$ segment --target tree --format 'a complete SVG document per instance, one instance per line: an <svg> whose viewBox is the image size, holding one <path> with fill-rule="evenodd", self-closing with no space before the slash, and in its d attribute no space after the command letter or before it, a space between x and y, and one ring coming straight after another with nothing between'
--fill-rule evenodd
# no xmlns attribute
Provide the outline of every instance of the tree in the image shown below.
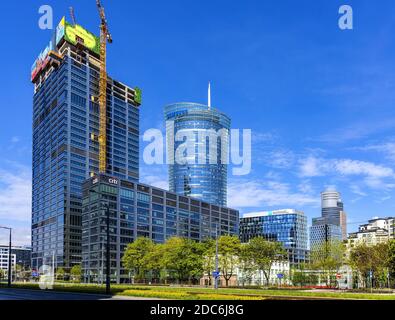
<svg viewBox="0 0 395 320"><path fill-rule="evenodd" d="M1 269L0 270L0 282L5 276L5 271Z"/></svg>
<svg viewBox="0 0 395 320"><path fill-rule="evenodd" d="M257 268L255 264L253 259L251 250L249 250L249 248L248 244L242 244L241 247L239 258L239 266L242 272L243 272L242 285L244 286L246 282L251 283L252 282L253 274L256 272Z"/></svg>
<svg viewBox="0 0 395 320"><path fill-rule="evenodd" d="M172 237L165 242L163 249L163 266L176 278L179 283L188 280L189 283L194 280L200 279L203 273L203 258L204 248L202 244L189 239L174 237Z"/></svg>
<svg viewBox="0 0 395 320"><path fill-rule="evenodd" d="M208 275L209 282L209 286L211 286L212 282L212 272L214 271L215 267L215 252L216 250L215 245L215 240L211 238L207 238L202 244L204 253L203 264L203 268L204 272Z"/></svg>
<svg viewBox="0 0 395 320"><path fill-rule="evenodd" d="M163 262L164 250L165 247L164 244L154 244L152 247L150 252L146 255L145 260L144 258L146 268L149 270L150 278L150 282L152 282L153 278L160 279L158 280L164 279L166 283L166 274Z"/></svg>
<svg viewBox="0 0 395 320"><path fill-rule="evenodd" d="M71 273L72 278L74 282L81 282L82 270L81 265L74 265L71 269L70 273Z"/></svg>
<svg viewBox="0 0 395 320"><path fill-rule="evenodd" d="M221 236L218 240L219 262L220 270L225 280L227 286L228 286L230 278L235 275L235 272L238 265L241 246L240 241L238 237L234 236L224 235L226 236Z"/></svg>
<svg viewBox="0 0 395 320"><path fill-rule="evenodd" d="M339 240L332 240L328 241L323 241L321 244L313 246L311 249L311 265L313 269L321 270L326 274L327 284L328 285L332 286L336 280L335 275L343 264L345 248L344 244Z"/></svg>
<svg viewBox="0 0 395 320"><path fill-rule="evenodd" d="M286 252L281 243L277 242L270 241L266 241L263 237L256 237L251 239L247 246L247 249L250 253L251 258L254 265L256 265L257 269L263 272L266 279L266 284L269 285L270 275L272 266L275 261L280 261L284 259Z"/></svg>
<svg viewBox="0 0 395 320"><path fill-rule="evenodd" d="M350 265L353 269L358 271L362 277L363 281L363 285L366 287L369 282L372 287L378 285L382 286L385 285L387 278L387 274L388 268L390 264L391 258L391 243L380 243L376 245L372 246L368 246L365 242L351 249L349 260Z"/></svg>
<svg viewBox="0 0 395 320"><path fill-rule="evenodd" d="M59 267L56 271L56 279L59 280L64 280L65 272L65 270L61 267Z"/></svg>
<svg viewBox="0 0 395 320"><path fill-rule="evenodd" d="M151 239L144 237L138 237L134 242L129 244L126 249L122 258L123 265L129 272L133 273L137 280L142 280L146 278L146 273L150 270L147 262L148 257L154 249L154 244Z"/></svg>
<svg viewBox="0 0 395 320"><path fill-rule="evenodd" d="M395 277L395 240L391 240L388 245L388 266L391 278L394 279Z"/></svg>

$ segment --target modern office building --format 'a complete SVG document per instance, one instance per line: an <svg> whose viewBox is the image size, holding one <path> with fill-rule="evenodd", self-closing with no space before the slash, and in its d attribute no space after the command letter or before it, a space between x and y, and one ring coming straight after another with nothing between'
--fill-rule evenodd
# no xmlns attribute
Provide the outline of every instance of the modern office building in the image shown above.
<svg viewBox="0 0 395 320"><path fill-rule="evenodd" d="M33 115L33 183L32 206L32 267L37 270L42 264L50 263L54 254L56 266L61 266L67 269L81 262L82 183L99 170L99 145L98 141L99 129L99 107L98 100L100 56L100 39L79 25L71 25L63 18L57 27L49 44L37 59L32 68L31 79L34 84ZM139 175L139 108L141 101L141 92L109 77L107 83L107 173L113 176L132 181L138 181Z"/></svg>
<svg viewBox="0 0 395 320"><path fill-rule="evenodd" d="M314 259L314 254L316 259L320 256L332 254L328 250L335 244L347 239L347 226L346 215L340 193L332 188L329 188L321 193L321 217L313 218L312 221L312 225L310 228L310 248L313 253L311 258Z"/></svg>
<svg viewBox="0 0 395 320"><path fill-rule="evenodd" d="M129 282L130 278L122 266L121 259L128 244L133 242L137 237L147 237L158 243L162 243L167 239L174 236L183 237L199 241L209 237L216 237L217 226L220 235L238 235L239 211L207 203L197 199L183 196L151 186L105 175L98 175L87 180L83 187L82 245L83 261L82 265L85 282L101 282L105 270L106 226L107 206L110 210L111 272L113 282Z"/></svg>
<svg viewBox="0 0 395 320"><path fill-rule="evenodd" d="M240 232L240 239L243 243L247 243L251 239L255 237L262 237L270 241L276 241L282 243L288 254L289 261L291 265L296 265L308 261L308 243L307 218L302 211L300 211L293 209L285 209L281 210L245 214L240 220L240 224L239 228Z"/></svg>
<svg viewBox="0 0 395 320"><path fill-rule="evenodd" d="M25 269L26 269L30 268L31 264L31 251L32 251L30 247L22 246L12 246L11 250L11 254L15 256L15 262L16 264L21 266ZM0 246L0 250L4 253L4 252L8 254L9 247L7 246Z"/></svg>
<svg viewBox="0 0 395 320"><path fill-rule="evenodd" d="M228 116L216 109L211 108L209 98L209 105L205 105L194 103L177 103L166 106L164 111L166 124L167 142L167 150L169 166L169 186L171 191L181 195L194 197L213 204L221 206L226 206L227 200L227 161L229 154L229 140L230 120ZM187 161L182 162L179 158L180 154L176 151L180 146L184 145L188 139L188 150L193 150L188 156Z"/></svg>
<svg viewBox="0 0 395 320"><path fill-rule="evenodd" d="M313 224L310 229L310 249L316 248L326 242L333 242L342 240L342 232L340 227L336 225L328 224L321 220L317 219L313 220Z"/></svg>
<svg viewBox="0 0 395 320"><path fill-rule="evenodd" d="M332 188L328 188L327 190L321 193L321 204L322 210L321 215L328 225L333 225L340 226L342 234L342 238L344 241L347 237L347 221L346 215L340 193Z"/></svg>

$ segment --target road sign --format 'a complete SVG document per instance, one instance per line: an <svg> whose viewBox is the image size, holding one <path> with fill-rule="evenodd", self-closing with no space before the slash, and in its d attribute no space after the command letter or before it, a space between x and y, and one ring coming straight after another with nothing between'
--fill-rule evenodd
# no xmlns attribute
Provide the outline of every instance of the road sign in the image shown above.
<svg viewBox="0 0 395 320"><path fill-rule="evenodd" d="M214 278L218 278L220 276L220 272L218 271L214 271L212 274Z"/></svg>
<svg viewBox="0 0 395 320"><path fill-rule="evenodd" d="M33 271L32 274L33 277L38 277L39 275L40 274L36 271Z"/></svg>
<svg viewBox="0 0 395 320"><path fill-rule="evenodd" d="M342 275L338 273L337 272L336 277L337 279L341 279L342 277Z"/></svg>
<svg viewBox="0 0 395 320"><path fill-rule="evenodd" d="M284 274L280 273L278 275L277 273L277 278L280 279L284 278Z"/></svg>

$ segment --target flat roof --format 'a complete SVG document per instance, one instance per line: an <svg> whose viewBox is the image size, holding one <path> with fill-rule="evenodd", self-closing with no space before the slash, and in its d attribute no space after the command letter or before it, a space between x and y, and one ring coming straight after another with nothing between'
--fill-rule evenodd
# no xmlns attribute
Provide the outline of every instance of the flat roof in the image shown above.
<svg viewBox="0 0 395 320"><path fill-rule="evenodd" d="M295 214L304 215L304 213L305 212L294 209L279 209L281 210L266 211L258 212L246 213L241 217L244 218L262 217L276 215Z"/></svg>

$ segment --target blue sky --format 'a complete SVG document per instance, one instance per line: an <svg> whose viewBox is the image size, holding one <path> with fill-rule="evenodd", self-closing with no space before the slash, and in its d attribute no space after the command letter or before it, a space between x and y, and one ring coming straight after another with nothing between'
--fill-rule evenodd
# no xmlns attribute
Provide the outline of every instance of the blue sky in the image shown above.
<svg viewBox="0 0 395 320"><path fill-rule="evenodd" d="M230 1L215 0L185 1L134 1L104 1L114 42L108 51L108 71L115 78L133 87L138 86L143 89L143 104L141 108L141 129L163 128L162 107L169 103L181 101L206 102L207 82L212 81L212 104L232 117L232 127L253 129L252 173L243 177L229 177L229 204L243 212L289 208L304 210L309 219L320 214L320 192L327 186L335 186L342 194L349 220L349 229L354 230L362 222L375 216L395 215L395 114L394 110L395 94L395 41L393 35L395 28L395 3L391 1L300 0ZM30 231L31 151L31 124L33 87L29 80L30 68L35 58L48 42L52 31L38 29L38 8L45 3L53 7L55 25L64 14L68 17L68 6L74 6L77 22L98 34L98 18L94 1L5 1L0 27L3 33L3 42L0 57L2 73L0 80L1 121L0 130L0 224L13 225L18 243L29 243ZM165 187L167 183L167 167L141 167L142 181ZM338 27L338 8L344 4L352 5L354 12L354 30L341 31ZM1 233L0 242L5 238Z"/></svg>

